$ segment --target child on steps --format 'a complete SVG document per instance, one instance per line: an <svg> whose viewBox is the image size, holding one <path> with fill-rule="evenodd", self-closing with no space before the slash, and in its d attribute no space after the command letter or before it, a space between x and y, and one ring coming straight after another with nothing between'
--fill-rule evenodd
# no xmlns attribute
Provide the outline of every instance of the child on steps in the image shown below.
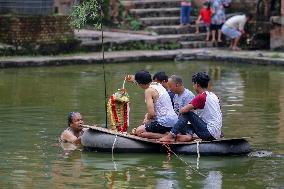
<svg viewBox="0 0 284 189"><path fill-rule="evenodd" d="M205 2L203 5L203 7L200 11L199 15L196 21L196 32L194 33L199 33L199 29L200 23L201 25L206 27L206 41L209 41L210 33L210 29L211 17L212 13L211 11L210 4L209 2Z"/></svg>

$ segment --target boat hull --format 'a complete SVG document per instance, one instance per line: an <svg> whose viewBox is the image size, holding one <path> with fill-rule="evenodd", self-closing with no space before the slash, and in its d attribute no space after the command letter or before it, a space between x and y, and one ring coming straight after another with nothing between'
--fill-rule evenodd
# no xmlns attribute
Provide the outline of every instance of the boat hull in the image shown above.
<svg viewBox="0 0 284 189"><path fill-rule="evenodd" d="M91 151L109 152L122 153L166 153L169 149L173 152L179 154L197 154L198 150L201 155L240 155L249 153L251 150L249 143L246 140L241 138L237 139L226 139L210 141L179 142L166 145L153 140L150 140L127 134L124 134L107 130L103 128L93 128L85 131L83 135L81 140L82 144L86 150Z"/></svg>

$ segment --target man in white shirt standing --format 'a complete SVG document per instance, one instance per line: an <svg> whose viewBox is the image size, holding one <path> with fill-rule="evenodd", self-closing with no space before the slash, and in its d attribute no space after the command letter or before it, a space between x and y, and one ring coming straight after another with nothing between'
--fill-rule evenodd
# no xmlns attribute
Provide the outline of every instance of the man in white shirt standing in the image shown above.
<svg viewBox="0 0 284 189"><path fill-rule="evenodd" d="M233 50L241 50L237 46L239 42L241 36L245 33L244 28L245 24L253 19L252 18L252 14L248 13L247 14L241 15L237 15L230 18L226 21L222 27L222 33L228 37L232 40L231 43L230 48Z"/></svg>

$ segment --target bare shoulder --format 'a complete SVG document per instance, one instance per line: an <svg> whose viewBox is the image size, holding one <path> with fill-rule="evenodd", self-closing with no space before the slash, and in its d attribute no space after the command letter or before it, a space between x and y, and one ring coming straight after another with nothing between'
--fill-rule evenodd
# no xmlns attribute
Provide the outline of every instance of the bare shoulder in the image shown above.
<svg viewBox="0 0 284 189"><path fill-rule="evenodd" d="M145 90L145 94L155 94L156 90L154 88L150 87Z"/></svg>
<svg viewBox="0 0 284 189"><path fill-rule="evenodd" d="M73 142L71 141L75 138L73 137L77 138L72 132L68 130L64 130L61 134L60 139L65 142Z"/></svg>

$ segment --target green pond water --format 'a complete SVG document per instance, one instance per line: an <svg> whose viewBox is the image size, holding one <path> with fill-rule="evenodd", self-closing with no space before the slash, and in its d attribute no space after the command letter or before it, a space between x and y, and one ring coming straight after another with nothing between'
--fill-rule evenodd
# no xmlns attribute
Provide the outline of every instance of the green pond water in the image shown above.
<svg viewBox="0 0 284 189"><path fill-rule="evenodd" d="M206 71L211 75L214 92L222 99L223 129L226 137L247 137L254 151L265 151L247 156L212 157L201 156L198 160L196 155L188 156L182 155L178 157L165 154L114 154L114 162L110 153L87 152L81 149L66 155L58 142L59 135L67 126L67 113L71 111L80 111L84 117L85 124L105 124L103 69L101 65L5 69L0 70L0 140L1 144L0 157L0 188L146 188L251 188L284 188L284 69L280 67L272 67L241 65L229 63L199 62L190 62L147 62L116 64L109 64L105 66L108 96L122 86L124 75L143 69L147 69L152 73L163 70L169 75L174 74L182 76L186 87L192 90L191 76L194 71ZM126 84L131 100L130 123L132 128L138 125L144 117L145 109L143 90L134 85ZM198 167L198 173L194 170Z"/></svg>

